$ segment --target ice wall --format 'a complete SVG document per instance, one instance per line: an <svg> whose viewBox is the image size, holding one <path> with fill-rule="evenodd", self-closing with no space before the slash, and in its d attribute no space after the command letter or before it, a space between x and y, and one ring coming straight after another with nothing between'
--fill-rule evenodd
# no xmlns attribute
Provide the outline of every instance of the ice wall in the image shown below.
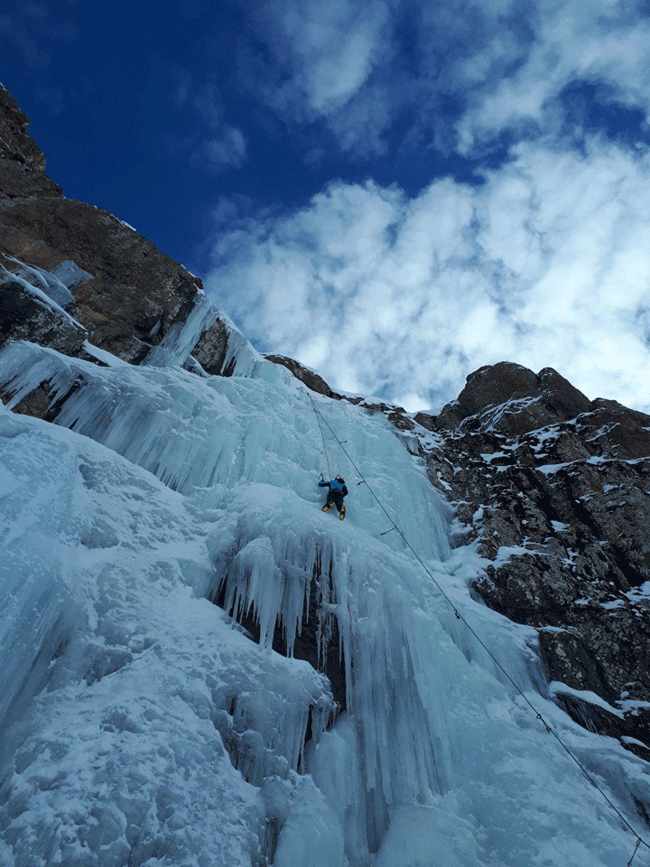
<svg viewBox="0 0 650 867"><path fill-rule="evenodd" d="M455 605L633 823L640 823L629 791L650 800L647 765L614 742L585 732L545 698L532 629L517 627L473 601L466 585L482 566L472 548L449 550L447 507L383 415L312 395L283 368L261 360L242 341L234 347L235 376L204 379L180 369L185 350L210 311L202 309L148 365L135 368L115 360L105 368L22 342L0 352L0 381L12 407L42 383L58 413L55 426L1 410L3 517L8 534L2 640L6 742L0 817L0 837L8 865L275 864L279 867L380 867L525 865L619 865L629 858L635 841L470 635L377 506L369 484ZM337 717L329 685L307 662L278 655L270 647L279 622L289 656L311 610L322 657L335 623L345 668L346 711ZM331 468L345 476L350 493L345 523L319 510L324 495L315 483L327 464L312 398L364 474L361 480L326 426L324 430ZM260 645L251 642L225 612L260 623ZM225 613L206 600L221 594Z"/></svg>

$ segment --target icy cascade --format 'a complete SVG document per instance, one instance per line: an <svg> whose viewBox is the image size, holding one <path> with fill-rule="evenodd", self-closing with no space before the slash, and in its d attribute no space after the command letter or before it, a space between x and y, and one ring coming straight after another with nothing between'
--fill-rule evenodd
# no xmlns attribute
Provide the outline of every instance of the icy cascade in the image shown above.
<svg viewBox="0 0 650 867"><path fill-rule="evenodd" d="M631 853L631 837L539 723L457 619L394 531L371 497L331 438L327 448L351 491L346 522L320 512L322 493L315 484L322 460L319 426L307 392L282 368L255 358L243 343L242 376L202 379L177 368L183 353L168 352L166 366L98 366L28 344L13 344L0 355L0 379L15 405L43 382L57 410L56 426L3 413L4 517L14 536L15 588L2 642L21 639L25 652L7 678L14 762L3 791L0 824L10 865L249 864L270 857L278 867L413 867L417 865L620 865ZM542 695L532 630L517 627L472 600L466 584L482 566L472 549L449 550L446 507L387 421L348 404L313 397L404 534L481 637L635 825L639 822L629 791L649 799L648 766L615 743L582 730ZM327 683L304 662L281 657L269 649L277 620L284 630L289 653L312 601L316 600L321 655L336 622L346 674L346 711L326 733L333 707ZM207 598L222 590L227 611L253 614L260 623L261 648L249 642ZM36 551L51 567L40 582L23 582ZM33 488L40 494L34 510L28 498L19 522L15 517L16 499ZM37 544L28 545L30 523L38 529ZM28 616L33 602L42 613L37 623ZM304 750L307 727L314 737Z"/></svg>
<svg viewBox="0 0 650 867"><path fill-rule="evenodd" d="M332 707L328 684L305 663L262 654L202 594L214 571L205 544L211 520L199 521L194 502L170 491L152 476L102 446L64 429L8 413L0 409L2 518L5 529L2 564L3 783L0 816L0 863L22 867L38 865L256 864L266 836L297 780L295 772L310 717L315 735ZM245 783L244 776L259 784L265 778L282 781L282 797Z"/></svg>
<svg viewBox="0 0 650 867"><path fill-rule="evenodd" d="M198 295L188 317L183 321L172 325L160 344L151 350L147 359L147 364L154 366L182 366L185 362L204 331L214 323L218 316L218 312L204 295Z"/></svg>

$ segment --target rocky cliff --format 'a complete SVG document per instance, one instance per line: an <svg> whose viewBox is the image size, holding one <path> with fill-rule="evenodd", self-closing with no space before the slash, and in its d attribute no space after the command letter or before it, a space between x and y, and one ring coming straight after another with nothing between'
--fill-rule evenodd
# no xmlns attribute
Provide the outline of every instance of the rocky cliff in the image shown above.
<svg viewBox="0 0 650 867"><path fill-rule="evenodd" d="M537 374L518 365L505 362L471 373L462 394L436 417L420 414L415 420L438 435L436 447L424 449L432 480L455 501L460 533L476 539L480 553L486 558L485 574L474 589L487 604L515 621L537 627L541 653L555 698L578 721L596 731L621 738L625 746L650 759L650 678L646 662L650 642L648 582L650 578L650 417L605 399L591 401L550 367Z"/></svg>
<svg viewBox="0 0 650 867"><path fill-rule="evenodd" d="M60 188L45 175L45 157L27 133L28 120L10 95L0 85L0 274L2 278L0 346L12 339L30 339L74 356L88 357L86 341L132 363L139 363L174 329L185 322L203 296L201 282L130 227L103 209L65 198ZM191 354L207 373L221 373L226 355L228 325L219 317L197 333ZM28 284L34 282L46 297L40 297Z"/></svg>
<svg viewBox="0 0 650 867"><path fill-rule="evenodd" d="M437 416L421 413L412 418L399 408L352 399L371 413L383 412L396 427L407 448L425 458L432 483L446 494L456 508L456 542L475 542L486 567L473 592L487 604L513 620L536 627L552 696L582 725L615 738L642 757L650 760L650 677L645 660L650 644L649 613L650 545L647 529L650 513L650 417L603 399L589 400L552 369L534 372L506 362L471 373L463 392ZM45 175L45 158L27 133L28 120L5 90L0 88L0 347L17 340L27 340L101 365L104 350L136 366L157 350L182 351L184 367L200 376L232 373L232 344L240 338L229 322L205 301L200 281L115 217L99 208L66 199L58 186ZM22 398L17 410L56 421L66 397L54 401L47 381ZM333 399L343 399L318 376L290 359L268 356L288 368L310 388ZM11 383L0 383L3 399L11 397Z"/></svg>

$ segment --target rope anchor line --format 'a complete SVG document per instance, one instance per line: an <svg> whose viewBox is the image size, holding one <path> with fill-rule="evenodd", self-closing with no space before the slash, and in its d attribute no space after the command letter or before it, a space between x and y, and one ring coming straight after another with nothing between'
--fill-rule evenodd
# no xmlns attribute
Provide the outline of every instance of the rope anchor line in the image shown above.
<svg viewBox="0 0 650 867"><path fill-rule="evenodd" d="M323 421L361 479L358 485L365 484L373 497L392 525L392 529L380 535L396 530L400 537L451 608L454 614L466 627L523 699L535 715L543 724L547 732L551 734L583 773L586 778L598 791L623 824L636 838L635 850L625 867L630 867L641 844L650 850L650 844L640 836L630 823L594 779L576 756L555 731L545 720L512 677L465 618L458 611L433 574L406 538L378 497L358 466L332 428L327 420L316 406L310 394L309 396L315 413Z"/></svg>
<svg viewBox="0 0 650 867"><path fill-rule="evenodd" d="M631 867L638 850L644 841L639 837L636 841L635 849L630 859L627 863L626 867Z"/></svg>

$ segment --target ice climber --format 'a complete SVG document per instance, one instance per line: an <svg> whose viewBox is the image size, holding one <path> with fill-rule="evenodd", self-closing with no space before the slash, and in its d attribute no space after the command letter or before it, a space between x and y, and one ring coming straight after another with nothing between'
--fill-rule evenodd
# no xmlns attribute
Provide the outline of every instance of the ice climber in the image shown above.
<svg viewBox="0 0 650 867"><path fill-rule="evenodd" d="M345 506L343 503L343 498L348 495L348 491L344 480L340 475L334 479L326 482L323 478L319 482L319 486L329 488L326 502L321 511L326 512L335 506L338 509L340 521L345 518Z"/></svg>

